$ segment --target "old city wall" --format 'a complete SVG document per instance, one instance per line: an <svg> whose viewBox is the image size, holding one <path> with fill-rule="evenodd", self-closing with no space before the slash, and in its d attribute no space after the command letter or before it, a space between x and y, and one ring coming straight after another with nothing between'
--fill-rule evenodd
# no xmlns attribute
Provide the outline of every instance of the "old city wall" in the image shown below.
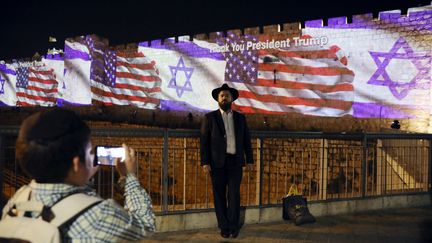
<svg viewBox="0 0 432 243"><path fill-rule="evenodd" d="M290 183L299 184L302 191L311 198L317 198L322 190L318 185L318 181L322 176L322 149L323 144L321 140L286 139L269 139L264 142L263 167L263 200L279 204L281 196L286 193ZM426 11L422 14L403 15L397 11L380 13L377 19L371 14L359 15L348 18L344 17L332 18L325 21L321 20L308 21L304 23L290 23L233 30L175 38L177 40L184 38L202 40L211 40L222 34L233 33L240 35L250 34L257 35L271 35L275 37L295 37L300 35L302 28L315 27L342 26L346 28L343 38L349 38L356 33L350 31L350 25L372 25L381 30L401 33L419 40L417 44L421 46L430 45L432 37L429 32L431 13ZM211 192L205 184L210 182L199 167L199 140L195 138L169 138L168 178L168 199L172 209L206 207L208 202L211 204ZM152 128L199 129L203 113L195 112L158 111L144 110L132 107L107 107L98 105L90 107L70 107L88 121L92 128L120 129L125 128L138 128L147 129ZM268 131L311 131L334 132L374 132L387 131L393 119L379 117L373 118L358 118L348 115L340 117L321 117L304 115L296 113L287 113L282 115L246 114L250 129ZM139 176L142 184L150 191L155 205L161 205L162 199L163 137L112 137L100 136L93 139L93 144L103 144L118 145L125 142L136 149L139 162ZM329 179L327 186L332 193L343 191L355 194L361 190L358 177L361 172L361 151L353 149L343 155L337 152L337 147L350 146L360 146L360 144L344 141L331 141L329 146L333 145L336 149L328 152L329 163L337 164L334 170L328 172ZM399 119L402 132L429 132L430 118L429 112L409 111L416 116L408 119ZM36 110L40 110L44 108L1 108L0 125L19 125L24 118ZM255 171L247 175L242 188L242 204L251 205L257 204L257 167ZM118 50L135 50L138 45L134 43L115 47ZM254 158L257 159L258 142L253 140ZM163 40L153 40L148 42L149 46L157 42L163 44ZM424 30L418 30L419 22L425 22ZM364 38L377 38L376 35ZM105 180L112 180L108 175Z"/></svg>

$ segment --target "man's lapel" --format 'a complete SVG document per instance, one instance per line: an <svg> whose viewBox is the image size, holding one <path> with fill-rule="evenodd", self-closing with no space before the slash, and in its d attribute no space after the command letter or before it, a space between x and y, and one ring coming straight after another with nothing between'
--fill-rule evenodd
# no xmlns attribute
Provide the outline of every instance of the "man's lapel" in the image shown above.
<svg viewBox="0 0 432 243"><path fill-rule="evenodd" d="M239 114L237 112L233 111L232 110L233 114L233 119L234 127L235 137L238 138L239 138L239 132L241 129L240 127L241 123L240 125Z"/></svg>
<svg viewBox="0 0 432 243"><path fill-rule="evenodd" d="M216 110L215 113L216 122L221 132L221 134L226 135L225 127L224 124L220 110Z"/></svg>

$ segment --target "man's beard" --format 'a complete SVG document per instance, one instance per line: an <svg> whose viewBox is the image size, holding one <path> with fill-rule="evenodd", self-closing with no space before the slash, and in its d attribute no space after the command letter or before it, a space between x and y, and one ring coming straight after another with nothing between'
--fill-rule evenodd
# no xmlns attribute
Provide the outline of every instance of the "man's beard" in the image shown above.
<svg viewBox="0 0 432 243"><path fill-rule="evenodd" d="M227 111L231 109L231 106L232 102L224 101L220 102L218 102L219 106L223 111Z"/></svg>

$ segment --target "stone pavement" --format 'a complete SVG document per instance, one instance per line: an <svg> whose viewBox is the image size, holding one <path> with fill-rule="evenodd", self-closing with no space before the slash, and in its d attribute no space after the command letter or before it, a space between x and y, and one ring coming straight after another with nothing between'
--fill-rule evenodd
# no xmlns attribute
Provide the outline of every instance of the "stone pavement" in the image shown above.
<svg viewBox="0 0 432 243"><path fill-rule="evenodd" d="M174 232L156 233L150 238L140 242L258 242L262 243L271 242L348 242L352 243L359 242L377 242L381 243L412 242L432 242L432 206L424 207L392 209L360 213L349 215L342 215L318 217L316 223L300 226L296 226L290 221L283 221L276 223L272 223L248 225L243 226L237 239L225 239L220 236L218 229L214 228Z"/></svg>

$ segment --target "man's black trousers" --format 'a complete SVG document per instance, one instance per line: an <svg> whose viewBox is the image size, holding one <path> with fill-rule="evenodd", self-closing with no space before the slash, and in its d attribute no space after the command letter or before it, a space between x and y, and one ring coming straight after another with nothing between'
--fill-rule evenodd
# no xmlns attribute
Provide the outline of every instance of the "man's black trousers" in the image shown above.
<svg viewBox="0 0 432 243"><path fill-rule="evenodd" d="M226 230L233 230L239 228L240 204L240 186L242 178L242 165L237 165L235 155L231 155L227 154L227 155L224 167L220 168L212 168L211 175L213 188L215 209L219 228Z"/></svg>

